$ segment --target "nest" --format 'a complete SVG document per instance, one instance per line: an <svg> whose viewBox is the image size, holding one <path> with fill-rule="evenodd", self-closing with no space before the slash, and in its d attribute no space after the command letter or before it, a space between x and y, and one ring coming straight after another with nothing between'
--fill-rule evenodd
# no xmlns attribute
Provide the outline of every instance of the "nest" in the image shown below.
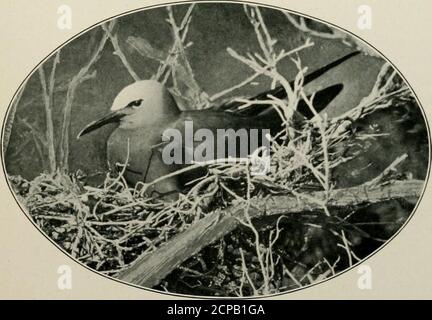
<svg viewBox="0 0 432 320"><path fill-rule="evenodd" d="M64 250L80 262L104 274L116 277L130 267L140 257L157 251L177 235L193 227L196 222L218 211L222 212L234 206L243 208L245 213L238 228L215 241L184 261L158 283L154 288L179 293L224 296L247 296L282 292L311 284L335 274L359 261L386 241L407 219L409 212L383 221L383 217L371 216L359 222L354 214L364 209L368 205L332 210L326 205L330 199L311 199L310 191L319 190L328 195L338 186L332 179L331 171L359 155L367 141L379 139L380 133L355 131L354 124L381 110L400 107L414 101L411 93L398 75L388 64L382 70L372 91L357 107L337 119L328 120L319 116L296 127L286 118L285 127L272 142L270 163L265 162L258 154L234 161L217 161L192 165L188 170L198 166L207 168L207 174L197 180L174 201L150 196L146 192L152 184L138 184L133 188L127 185L121 173L108 173L103 184L99 186L88 185L83 172L43 174L30 182L18 176L8 177L16 194L35 224ZM252 220L248 213L252 199L262 199L287 194L319 204L319 209L298 215L279 214ZM372 186L410 178L395 171L395 167L407 157L403 155L368 184ZM370 233L359 227L360 222L376 226L382 224L386 228ZM257 165L269 165L266 175L253 175ZM297 95L313 109L313 101L299 91ZM279 101L266 101L277 106ZM358 257L355 249L363 251Z"/></svg>

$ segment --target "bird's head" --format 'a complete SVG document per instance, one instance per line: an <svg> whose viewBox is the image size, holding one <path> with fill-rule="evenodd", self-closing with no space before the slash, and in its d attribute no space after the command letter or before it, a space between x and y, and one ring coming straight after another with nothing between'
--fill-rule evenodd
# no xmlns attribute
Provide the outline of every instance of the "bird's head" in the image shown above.
<svg viewBox="0 0 432 320"><path fill-rule="evenodd" d="M134 129L150 125L154 125L160 119L176 115L180 112L174 99L165 86L158 82L153 80L142 80L129 85L120 91L114 100L111 108L111 112L107 115L98 120L91 122L78 134L78 138L109 123L119 123L119 127L123 129Z"/></svg>

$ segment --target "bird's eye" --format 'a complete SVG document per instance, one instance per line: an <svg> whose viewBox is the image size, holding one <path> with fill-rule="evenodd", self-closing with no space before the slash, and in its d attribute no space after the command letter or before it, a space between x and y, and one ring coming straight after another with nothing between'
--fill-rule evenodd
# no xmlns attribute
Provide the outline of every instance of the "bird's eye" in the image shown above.
<svg viewBox="0 0 432 320"><path fill-rule="evenodd" d="M140 107L142 104L143 99L140 99L133 101L129 103L126 107L132 107L137 108L135 107Z"/></svg>

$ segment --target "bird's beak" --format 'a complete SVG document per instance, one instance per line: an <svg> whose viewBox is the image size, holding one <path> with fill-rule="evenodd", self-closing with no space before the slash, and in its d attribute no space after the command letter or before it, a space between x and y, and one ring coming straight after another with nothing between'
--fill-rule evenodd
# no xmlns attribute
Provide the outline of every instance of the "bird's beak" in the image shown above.
<svg viewBox="0 0 432 320"><path fill-rule="evenodd" d="M107 124L117 122L127 114L122 111L123 110L119 110L110 113L102 118L98 120L92 122L82 129L77 136L77 140L78 139L82 136L95 130Z"/></svg>

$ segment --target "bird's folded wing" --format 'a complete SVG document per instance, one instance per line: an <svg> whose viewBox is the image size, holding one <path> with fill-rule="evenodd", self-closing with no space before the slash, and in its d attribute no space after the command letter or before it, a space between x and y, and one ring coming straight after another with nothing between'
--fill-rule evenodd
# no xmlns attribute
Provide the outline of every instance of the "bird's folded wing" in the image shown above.
<svg viewBox="0 0 432 320"><path fill-rule="evenodd" d="M266 106L252 104L245 108L240 108L245 105L242 101L232 100L221 105L216 109L231 112L239 113L244 115L255 116L262 112ZM359 54L359 51L355 51L338 59L323 67L305 76L303 84L306 85L332 69L338 66L349 59ZM323 110L337 95L342 89L342 84L332 86L319 91L316 94L316 99L319 95L323 100L317 99L319 104L316 108L318 112ZM248 99L250 101L268 100L270 95L271 96L281 99L285 99L287 96L286 92L282 86L279 86L271 90L266 91ZM308 109L300 108L299 111L306 110L307 114L303 115L309 119ZM289 82L292 88L294 81ZM327 105L323 103L327 101Z"/></svg>

